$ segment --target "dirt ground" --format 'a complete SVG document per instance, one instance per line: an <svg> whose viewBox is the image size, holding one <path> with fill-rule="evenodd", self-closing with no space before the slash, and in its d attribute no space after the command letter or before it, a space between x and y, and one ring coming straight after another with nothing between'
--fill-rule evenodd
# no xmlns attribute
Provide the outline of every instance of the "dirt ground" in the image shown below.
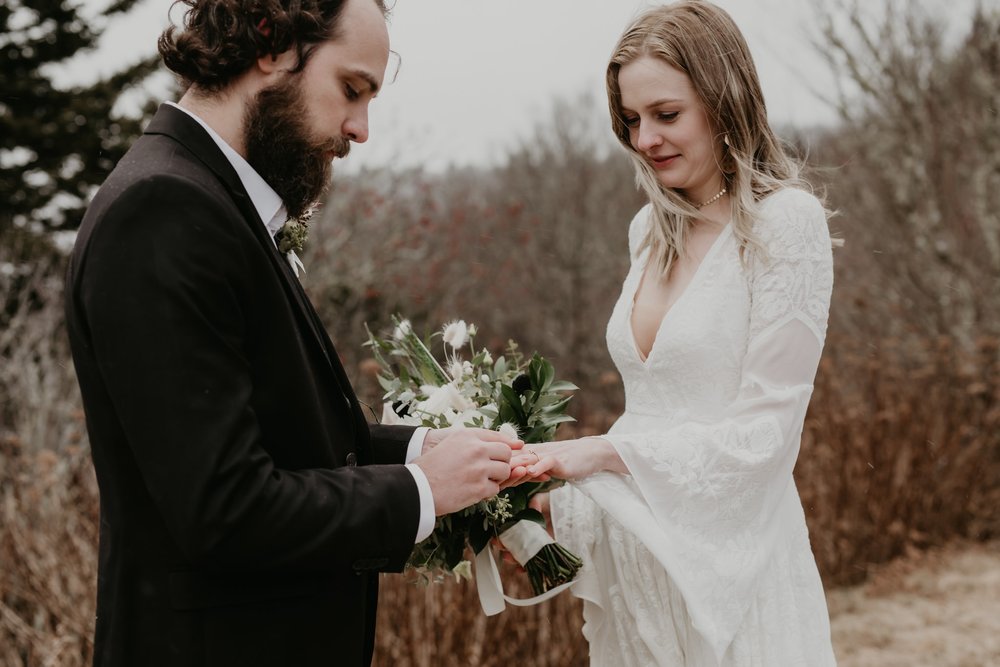
<svg viewBox="0 0 1000 667"><path fill-rule="evenodd" d="M1000 541L983 545L958 545L900 560L885 567L866 584L855 588L828 591L833 636L839 667L1000 667Z"/></svg>

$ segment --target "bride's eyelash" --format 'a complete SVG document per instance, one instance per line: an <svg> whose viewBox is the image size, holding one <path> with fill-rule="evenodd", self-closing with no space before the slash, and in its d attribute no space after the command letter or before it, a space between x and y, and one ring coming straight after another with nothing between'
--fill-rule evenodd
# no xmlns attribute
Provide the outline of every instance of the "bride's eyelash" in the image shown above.
<svg viewBox="0 0 1000 667"><path fill-rule="evenodd" d="M679 116L679 112L664 112L662 113L657 113L656 119L662 122L673 122ZM633 117L623 117L622 120L627 127L634 127L638 125L640 120L638 116Z"/></svg>

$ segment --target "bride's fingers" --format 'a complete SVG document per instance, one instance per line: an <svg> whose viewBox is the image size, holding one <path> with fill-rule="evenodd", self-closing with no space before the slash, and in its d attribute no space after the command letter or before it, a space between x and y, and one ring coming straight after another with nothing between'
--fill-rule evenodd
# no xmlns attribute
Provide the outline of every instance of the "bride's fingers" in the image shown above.
<svg viewBox="0 0 1000 667"><path fill-rule="evenodd" d="M499 485L501 490L513 486L528 480L529 478L526 467L522 466L512 466L510 476L510 477Z"/></svg>
<svg viewBox="0 0 1000 667"><path fill-rule="evenodd" d="M541 458L531 453L517 453L512 456L510 463L512 468L520 466L526 467L538 461Z"/></svg>
<svg viewBox="0 0 1000 667"><path fill-rule="evenodd" d="M528 467L527 471L532 477L537 478L548 473L554 468L557 462L555 457L543 457L536 463Z"/></svg>

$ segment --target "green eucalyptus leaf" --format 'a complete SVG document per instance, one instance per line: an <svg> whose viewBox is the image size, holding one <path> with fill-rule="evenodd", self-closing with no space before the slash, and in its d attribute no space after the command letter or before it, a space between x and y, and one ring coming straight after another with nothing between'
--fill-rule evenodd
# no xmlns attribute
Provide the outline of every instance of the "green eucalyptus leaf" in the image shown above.
<svg viewBox="0 0 1000 667"><path fill-rule="evenodd" d="M481 521L475 521L470 523L468 537L469 545L475 553L479 553L483 548L487 546L492 535L491 531L488 530Z"/></svg>
<svg viewBox="0 0 1000 667"><path fill-rule="evenodd" d="M526 423L527 417L521 404L520 398L514 390L508 385L501 386L501 392L504 399L504 405L510 408L516 419L517 424L521 425Z"/></svg>

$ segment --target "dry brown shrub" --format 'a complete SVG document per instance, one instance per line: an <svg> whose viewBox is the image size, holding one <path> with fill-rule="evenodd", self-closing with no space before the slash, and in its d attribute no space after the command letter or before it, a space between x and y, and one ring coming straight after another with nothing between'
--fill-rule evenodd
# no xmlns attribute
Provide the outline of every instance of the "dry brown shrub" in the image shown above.
<svg viewBox="0 0 1000 667"><path fill-rule="evenodd" d="M0 662L11 667L21 665L55 665L69 667L88 665L92 661L98 525L97 489L88 451L80 446L70 446L59 454L47 449L26 450L15 436L6 436L0 444L0 562Z"/></svg>
<svg viewBox="0 0 1000 667"><path fill-rule="evenodd" d="M833 335L828 343L806 422L796 478L808 519L813 548L827 585L862 581L873 567L914 549L937 545L958 537L982 540L1000 535L1000 376L996 338L982 338L970 354L949 338L903 341L893 339L871 342Z"/></svg>
<svg viewBox="0 0 1000 667"><path fill-rule="evenodd" d="M587 645L580 632L582 613L579 601L565 594L534 607L522 608L510 606L501 615L486 617L481 610L474 583L449 581L429 587L413 584L400 577L383 577L380 601L375 667L469 667L498 667L511 664L531 665L535 667L567 667L587 664ZM508 595L525 598L532 596L523 574L505 570L503 576Z"/></svg>

